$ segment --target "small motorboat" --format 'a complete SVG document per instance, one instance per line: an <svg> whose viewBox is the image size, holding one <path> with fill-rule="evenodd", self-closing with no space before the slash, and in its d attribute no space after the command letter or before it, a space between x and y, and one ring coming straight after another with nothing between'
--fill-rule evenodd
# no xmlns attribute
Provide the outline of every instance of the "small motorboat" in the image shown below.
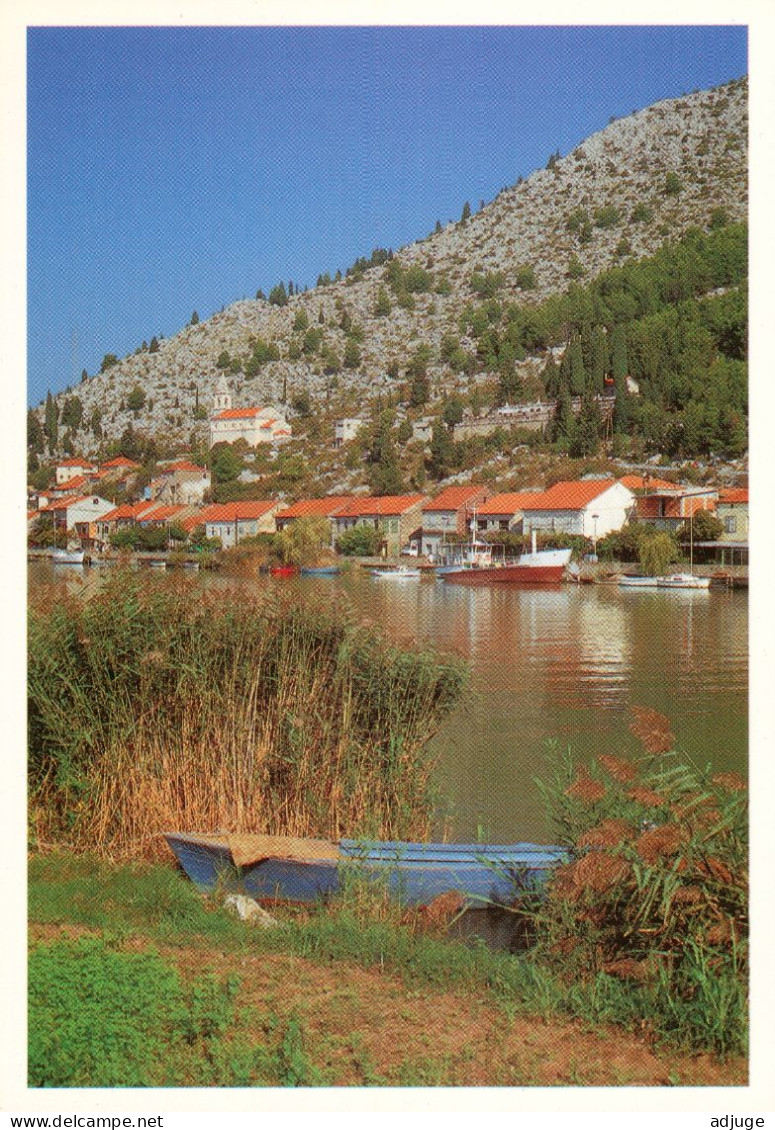
<svg viewBox="0 0 775 1130"><path fill-rule="evenodd" d="M54 548L51 552L51 558L54 564L63 565L83 565L85 562L85 551L81 549L76 549Z"/></svg>
<svg viewBox="0 0 775 1130"><path fill-rule="evenodd" d="M658 588L679 589L708 590L710 586L710 577L703 577L695 575L692 573L676 573L671 575L661 576L657 578L657 584Z"/></svg>
<svg viewBox="0 0 775 1130"><path fill-rule="evenodd" d="M659 589L679 589L708 590L710 586L710 577L700 577L690 573L677 573L671 575L649 576L641 576L625 574L620 577L618 583L621 587Z"/></svg>
<svg viewBox="0 0 775 1130"><path fill-rule="evenodd" d="M371 570L371 575L376 578L397 580L412 579L416 579L421 576L421 572L419 568L414 568L402 565L394 568L375 569Z"/></svg>
<svg viewBox="0 0 775 1130"><path fill-rule="evenodd" d="M258 899L278 899L300 902L316 901L338 893L347 875L384 883L391 896L408 905L425 905L447 891L461 892L467 906L513 905L520 894L539 888L553 868L569 857L565 848L527 843L505 845L424 843L344 840L338 841L253 834L205 835L190 833L165 833L165 839L187 876L202 890L236 890Z"/></svg>

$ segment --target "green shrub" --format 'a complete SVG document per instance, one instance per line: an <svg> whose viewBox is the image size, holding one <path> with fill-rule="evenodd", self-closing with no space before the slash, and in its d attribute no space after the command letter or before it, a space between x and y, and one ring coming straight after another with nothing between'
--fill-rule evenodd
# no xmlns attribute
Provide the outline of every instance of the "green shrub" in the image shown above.
<svg viewBox="0 0 775 1130"><path fill-rule="evenodd" d="M546 885L547 896L536 912L537 958L571 983L611 977L630 987L648 1008L653 1026L688 1046L726 1052L744 1050L746 1037L746 996L748 917L747 807L744 781L733 773L712 774L683 763L673 750L674 740L668 720L651 709L634 708L633 732L643 741L646 754L638 763L602 754L594 767L576 768L569 756L560 761L553 782L541 785L558 841L572 849L569 862L556 870Z"/></svg>

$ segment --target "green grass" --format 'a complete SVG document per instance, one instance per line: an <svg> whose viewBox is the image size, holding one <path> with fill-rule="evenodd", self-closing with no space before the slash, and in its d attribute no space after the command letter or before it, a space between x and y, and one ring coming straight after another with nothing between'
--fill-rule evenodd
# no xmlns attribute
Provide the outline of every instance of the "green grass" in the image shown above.
<svg viewBox="0 0 775 1130"><path fill-rule="evenodd" d="M401 978L408 992L448 991L483 1000L502 1010L506 1019L520 1015L579 1021L591 1027L614 1024L635 1033L647 1026L653 1037L671 1046L729 1054L745 1053L745 983L738 970L720 965L717 954L690 953L682 966L681 980L665 976L644 985L628 982L600 971L593 976L569 978L538 952L514 955L419 932L415 921L376 895L362 895L356 887L323 907L301 910L289 907L279 910L280 927L261 931L244 924L204 898L169 865L110 865L102 861L66 854L32 858L29 875L30 919L37 923L78 925L102 932L112 945L139 935L151 944L186 947L186 952L294 955L325 968L361 967ZM299 1017L286 1033L273 1033L274 1051L261 1070L289 1080L306 1078L311 1086L313 1068L303 1062L307 1052ZM363 1060L360 1071L364 1077L375 1075L374 1066Z"/></svg>
<svg viewBox="0 0 775 1130"><path fill-rule="evenodd" d="M153 952L125 953L112 949L102 938L85 937L74 941L60 940L33 948L29 964L29 1085L36 1087L174 1085L185 1075L197 1078L207 1057L210 1042L219 1039L234 1020L232 1000L237 985L202 975L185 987L177 970Z"/></svg>

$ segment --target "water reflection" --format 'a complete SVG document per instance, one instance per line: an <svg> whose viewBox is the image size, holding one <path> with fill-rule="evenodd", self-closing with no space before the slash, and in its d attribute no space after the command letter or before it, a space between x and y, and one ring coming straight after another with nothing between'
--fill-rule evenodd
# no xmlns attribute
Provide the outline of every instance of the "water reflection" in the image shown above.
<svg viewBox="0 0 775 1130"><path fill-rule="evenodd" d="M366 575L276 582L198 574L194 585L224 587L282 584L284 591L308 592L351 611L356 617L377 624L399 642L424 644L465 657L472 665L472 693L432 742L440 760L439 785L449 805L451 838L466 840L482 835L495 842L551 838L534 779L548 774L547 740L571 747L578 760L587 761L604 752L636 757L643 751L629 729L632 706L648 706L668 716L681 749L699 764L711 763L719 769L745 769L747 742L747 596L744 592L638 591L603 585L564 586L549 590L497 586L473 588L435 581L380 583ZM30 567L30 586L56 575L69 592L87 593L101 583L100 571L36 565Z"/></svg>

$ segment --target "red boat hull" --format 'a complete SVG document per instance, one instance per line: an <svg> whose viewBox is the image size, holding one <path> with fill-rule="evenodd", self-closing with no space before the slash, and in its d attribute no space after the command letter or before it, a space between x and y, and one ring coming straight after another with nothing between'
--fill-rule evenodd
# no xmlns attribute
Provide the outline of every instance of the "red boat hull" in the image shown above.
<svg viewBox="0 0 775 1130"><path fill-rule="evenodd" d="M470 585L482 585L496 583L504 583L526 585L539 585L558 584L562 582L565 567L561 565L526 565L514 564L502 566L476 567L445 573L443 579L448 582L460 583Z"/></svg>
<svg viewBox="0 0 775 1130"><path fill-rule="evenodd" d="M299 571L298 566L274 566L276 567L271 567L270 572L273 577L291 577L296 575Z"/></svg>

